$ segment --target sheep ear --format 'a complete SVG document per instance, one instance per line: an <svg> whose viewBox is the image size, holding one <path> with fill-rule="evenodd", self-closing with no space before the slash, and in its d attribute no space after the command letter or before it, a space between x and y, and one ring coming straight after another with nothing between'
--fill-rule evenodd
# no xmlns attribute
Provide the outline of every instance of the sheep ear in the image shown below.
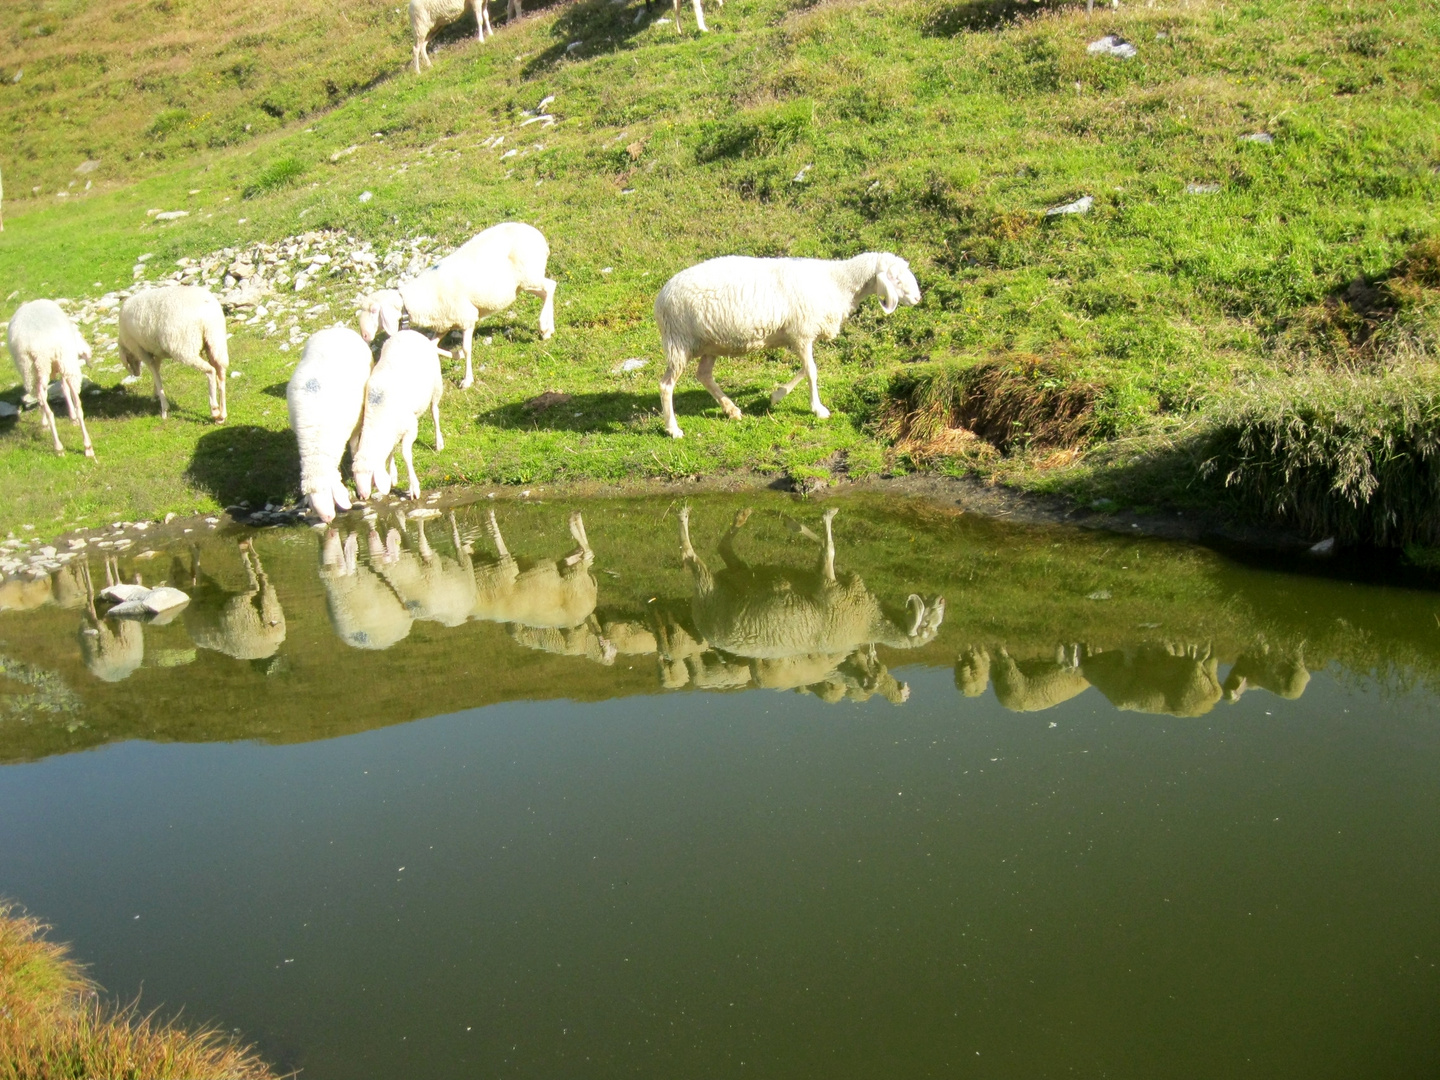
<svg viewBox="0 0 1440 1080"><path fill-rule="evenodd" d="M898 307L900 296L897 285L888 269L879 272L876 277L876 290L879 297L882 309L886 315L893 313Z"/></svg>
<svg viewBox="0 0 1440 1080"><path fill-rule="evenodd" d="M380 307L379 314L379 320L380 326L388 336L396 336L400 330L400 313L391 304L385 304Z"/></svg>

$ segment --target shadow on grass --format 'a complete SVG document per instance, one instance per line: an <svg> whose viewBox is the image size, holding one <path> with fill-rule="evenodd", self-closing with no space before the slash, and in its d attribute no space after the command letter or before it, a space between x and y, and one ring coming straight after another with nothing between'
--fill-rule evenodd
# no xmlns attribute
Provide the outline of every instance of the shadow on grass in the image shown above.
<svg viewBox="0 0 1440 1080"><path fill-rule="evenodd" d="M81 402L86 419L121 419L135 416L158 415L158 403L153 396L138 394L126 387L114 385L110 386L97 386L96 392L83 392ZM15 386L0 394L0 400L21 408L23 413L35 411L36 405L22 405L23 387ZM52 406L58 418L67 419L68 413L62 399L52 399ZM177 407L172 398L171 403L172 412L177 411ZM204 419L209 420L207 404Z"/></svg>
<svg viewBox="0 0 1440 1080"><path fill-rule="evenodd" d="M555 43L528 61L523 67L522 76L528 78L547 72L568 56L583 58L624 48L650 25L649 4L643 9L644 17L637 19L637 10L628 6L616 6L608 0L583 0L568 6L556 20L553 29ZM661 3L657 8L657 13L667 13L668 5ZM572 52L570 46L580 43Z"/></svg>
<svg viewBox="0 0 1440 1080"><path fill-rule="evenodd" d="M564 431L591 434L616 434L634 430L631 425L637 417L651 416L656 431L660 430L658 415L658 391L648 390L644 392L611 392L562 395L547 407L533 408L524 403L509 403L479 414L476 423L503 430ZM704 414L721 415L719 406L703 388L675 392L675 412L683 427L686 418ZM770 410L768 394L731 394L746 415L758 415Z"/></svg>
<svg viewBox="0 0 1440 1080"><path fill-rule="evenodd" d="M290 430L276 431L248 425L216 427L200 437L186 471L189 480L224 505L245 501L257 506L269 501L291 502L299 488L299 459L295 436Z"/></svg>
<svg viewBox="0 0 1440 1080"><path fill-rule="evenodd" d="M287 400L288 384L288 379L287 381L275 383L263 388L261 392L266 395L283 400Z"/></svg>
<svg viewBox="0 0 1440 1080"><path fill-rule="evenodd" d="M924 24L924 34L934 37L953 37L965 32L989 31L1039 15L1043 12L1063 6L1055 0L967 0L960 3L950 4L940 7Z"/></svg>

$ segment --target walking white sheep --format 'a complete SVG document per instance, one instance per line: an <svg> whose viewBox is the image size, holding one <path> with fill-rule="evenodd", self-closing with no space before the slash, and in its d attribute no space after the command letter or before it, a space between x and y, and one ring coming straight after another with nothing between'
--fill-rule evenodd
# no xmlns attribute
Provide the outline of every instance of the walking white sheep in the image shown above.
<svg viewBox="0 0 1440 1080"><path fill-rule="evenodd" d="M22 304L11 318L7 333L9 350L22 379L25 393L38 399L41 415L53 438L56 453L63 456L65 452L59 436L56 420L48 399L47 388L52 377L59 379L71 422L80 424L85 456L94 458L94 449L85 424L81 399L82 365L89 362L92 355L91 348L73 322L54 301L39 299Z"/></svg>
<svg viewBox="0 0 1440 1080"><path fill-rule="evenodd" d="M150 369L162 419L168 418L168 405L160 375L160 362L166 356L208 374L211 419L222 423L226 418L226 375L228 364L228 348L224 314L218 299L202 287L176 285L140 291L125 301L120 310L118 330L120 357L132 375L139 375L142 363Z"/></svg>
<svg viewBox="0 0 1440 1080"><path fill-rule="evenodd" d="M541 231L523 223L506 222L484 230L433 267L395 289L380 290L364 298L357 318L362 336L370 343L381 329L391 336L398 332L406 315L412 327L422 327L442 336L452 330L462 330L465 373L460 385L463 390L473 384L473 334L479 320L508 308L522 291L541 297L543 304L539 319L540 336L546 340L554 334L554 299L557 283L545 276L550 248Z"/></svg>
<svg viewBox="0 0 1440 1080"><path fill-rule="evenodd" d="M352 461L357 495L368 500L372 489L385 496L396 482L395 449L398 442L408 473L408 494L411 499L420 497L421 489L413 466L413 445L418 434L418 417L429 409L435 426L435 447L438 453L444 448L438 411L443 389L436 343L416 331L404 330L387 340L371 373L366 390L360 436Z"/></svg>
<svg viewBox="0 0 1440 1080"><path fill-rule="evenodd" d="M659 291L654 310L668 364L661 380L662 415L667 433L676 438L684 437L673 412L673 388L691 358L699 358L698 378L730 419L740 419L742 411L720 390L712 375L716 357L742 355L762 349L785 347L797 353L802 363L801 372L771 395L771 404L778 404L804 377L809 380L812 413L824 420L830 413L820 401L813 347L815 340L833 340L864 297L876 294L885 313L892 313L901 304L918 305L921 291L906 261L892 254L870 252L842 261L731 256L709 260L676 274Z"/></svg>
<svg viewBox="0 0 1440 1080"><path fill-rule="evenodd" d="M371 370L371 351L359 334L343 326L322 330L311 336L286 390L290 425L298 438L302 494L323 523L330 523L338 510L350 510L351 502L339 468L347 443L353 460L357 451L367 383Z"/></svg>
<svg viewBox="0 0 1440 1080"><path fill-rule="evenodd" d="M467 9L473 10L477 25L476 40L483 44L487 30L492 33L486 0L409 0L409 15L414 41L412 56L414 71L418 75L422 69L422 63L427 67L433 66L428 53L428 39L435 30L462 17Z"/></svg>
<svg viewBox="0 0 1440 1080"><path fill-rule="evenodd" d="M692 0L692 5L696 20L698 32L708 32L708 28L705 22L702 4L702 0ZM672 0L674 13L674 23L677 34L682 32L680 15L681 7L681 0ZM715 0L716 7L724 7L724 0ZM653 0L646 0L647 13Z"/></svg>

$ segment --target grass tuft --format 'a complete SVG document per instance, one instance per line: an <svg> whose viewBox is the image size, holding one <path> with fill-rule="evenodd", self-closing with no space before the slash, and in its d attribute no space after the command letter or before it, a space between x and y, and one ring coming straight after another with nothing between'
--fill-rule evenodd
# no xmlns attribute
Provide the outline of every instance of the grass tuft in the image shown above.
<svg viewBox="0 0 1440 1080"><path fill-rule="evenodd" d="M244 198L251 199L296 185L307 171L307 166L296 157L288 156L274 161L264 168L242 192Z"/></svg>

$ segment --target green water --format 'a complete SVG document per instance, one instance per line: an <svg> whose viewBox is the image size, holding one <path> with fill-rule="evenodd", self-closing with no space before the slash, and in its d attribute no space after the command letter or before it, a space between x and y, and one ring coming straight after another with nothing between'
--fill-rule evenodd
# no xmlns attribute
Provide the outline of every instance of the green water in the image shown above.
<svg viewBox="0 0 1440 1080"><path fill-rule="evenodd" d="M352 515L335 530L206 531L112 557L94 545L46 581L7 587L0 641L0 891L50 920L112 993L238 1030L278 1064L312 1077L1431 1076L1440 1068L1440 726L1433 687L1440 667L1440 595L1244 565L1199 547L981 520L933 505L867 496L810 503L769 495L572 503L487 502L425 519ZM191 604L162 624L109 619L93 591L136 576L184 588Z"/></svg>

